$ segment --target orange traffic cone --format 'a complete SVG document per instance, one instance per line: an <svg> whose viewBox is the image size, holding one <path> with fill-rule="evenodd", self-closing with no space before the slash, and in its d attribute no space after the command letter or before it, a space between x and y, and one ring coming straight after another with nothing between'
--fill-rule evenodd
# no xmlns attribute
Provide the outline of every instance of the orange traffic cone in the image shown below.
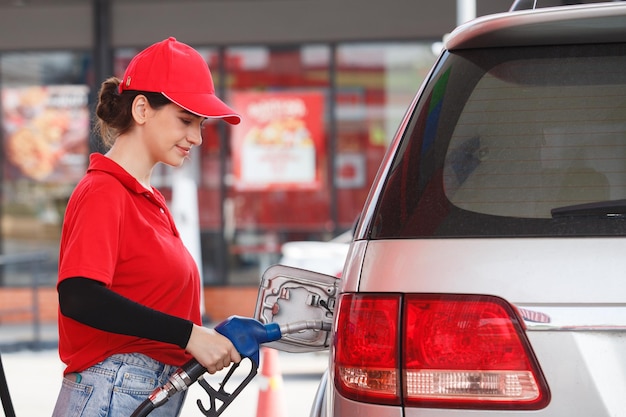
<svg viewBox="0 0 626 417"><path fill-rule="evenodd" d="M281 371L279 365L278 351L274 349L265 347L261 347L262 356L261 363L261 370L258 377L259 391L256 417L287 417L285 399L283 395L283 381Z"/></svg>

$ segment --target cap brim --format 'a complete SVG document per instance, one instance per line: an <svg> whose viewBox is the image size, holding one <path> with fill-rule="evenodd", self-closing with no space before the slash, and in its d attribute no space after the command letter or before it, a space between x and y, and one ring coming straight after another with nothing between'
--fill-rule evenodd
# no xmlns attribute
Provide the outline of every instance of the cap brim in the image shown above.
<svg viewBox="0 0 626 417"><path fill-rule="evenodd" d="M188 111L199 116L207 118L217 118L222 119L230 124L235 125L241 123L241 116L217 97L213 94L205 93L168 93L162 92L168 99Z"/></svg>

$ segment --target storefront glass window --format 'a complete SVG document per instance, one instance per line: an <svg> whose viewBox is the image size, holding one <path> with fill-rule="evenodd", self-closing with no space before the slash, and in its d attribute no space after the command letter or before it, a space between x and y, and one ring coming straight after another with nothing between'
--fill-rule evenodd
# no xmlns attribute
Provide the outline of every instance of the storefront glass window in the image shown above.
<svg viewBox="0 0 626 417"><path fill-rule="evenodd" d="M261 273L270 265L279 261L281 243L292 240L320 240L335 229L330 217L331 193L327 172L329 152L328 117L330 47L323 45L281 47L233 47L226 50L225 57L227 96L229 103L243 115L243 123L230 129L226 185L227 193L224 205L227 224L229 251L233 266L229 278L230 283L258 283Z"/></svg>
<svg viewBox="0 0 626 417"><path fill-rule="evenodd" d="M337 139L335 158L335 182L337 197L337 212L339 227L349 228L362 208L385 151L397 128L407 108L436 58L430 43L374 43L342 44L336 48L336 94L335 113L337 128Z"/></svg>
<svg viewBox="0 0 626 417"><path fill-rule="evenodd" d="M65 205L73 188L85 171L87 161L89 129L88 90L89 54L69 52L51 52L47 53L8 53L0 56L0 100L1 134L5 157L2 162L1 230L2 236L2 254L25 254L44 251L56 255ZM20 280L21 274L3 274L3 281L10 279ZM7 285L20 285L20 282L1 282Z"/></svg>

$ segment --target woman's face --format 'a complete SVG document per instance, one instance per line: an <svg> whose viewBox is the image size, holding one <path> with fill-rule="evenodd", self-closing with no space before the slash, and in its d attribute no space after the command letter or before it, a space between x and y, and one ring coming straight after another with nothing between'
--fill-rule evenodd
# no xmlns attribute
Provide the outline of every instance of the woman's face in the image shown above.
<svg viewBox="0 0 626 417"><path fill-rule="evenodd" d="M155 163L160 162L173 166L179 166L190 156L191 147L201 145L202 141L201 133L202 123L205 119L189 112L181 107L173 103L150 111L145 126L145 142L150 156Z"/></svg>

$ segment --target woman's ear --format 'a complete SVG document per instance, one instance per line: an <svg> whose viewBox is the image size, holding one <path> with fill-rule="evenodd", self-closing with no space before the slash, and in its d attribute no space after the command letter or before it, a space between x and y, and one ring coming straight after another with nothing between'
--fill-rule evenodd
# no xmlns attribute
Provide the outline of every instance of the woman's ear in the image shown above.
<svg viewBox="0 0 626 417"><path fill-rule="evenodd" d="M132 107L131 109L132 115L137 124L141 124L145 123L148 114L149 108L149 104L146 97L142 94L138 94L134 99L132 103Z"/></svg>

